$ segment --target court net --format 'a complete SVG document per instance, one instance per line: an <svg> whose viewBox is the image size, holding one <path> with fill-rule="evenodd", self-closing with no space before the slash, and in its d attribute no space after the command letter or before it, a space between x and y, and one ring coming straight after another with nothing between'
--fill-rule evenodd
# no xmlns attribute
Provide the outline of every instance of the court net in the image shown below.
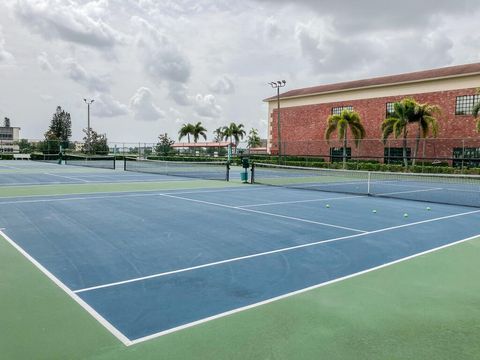
<svg viewBox="0 0 480 360"><path fill-rule="evenodd" d="M59 163L59 155L57 154L43 154L33 153L32 155L31 153L30 159L33 161L40 162L44 162L48 163L57 164Z"/></svg>
<svg viewBox="0 0 480 360"><path fill-rule="evenodd" d="M98 156L100 155L85 156L73 155L67 154L63 157L66 165L70 165L88 167L96 168L109 169L116 169L116 161L114 156Z"/></svg>
<svg viewBox="0 0 480 360"><path fill-rule="evenodd" d="M470 175L424 174L378 172L347 170L341 170L286 166L272 164L254 163L252 167L252 183L293 188L352 194L394 198L465 206L480 207L480 176Z"/></svg>
<svg viewBox="0 0 480 360"><path fill-rule="evenodd" d="M213 180L218 180L229 181L229 172L230 168L228 162L216 161L218 162L198 162L176 161L149 160L125 157L124 162L124 170L129 171L164 175L175 176Z"/></svg>

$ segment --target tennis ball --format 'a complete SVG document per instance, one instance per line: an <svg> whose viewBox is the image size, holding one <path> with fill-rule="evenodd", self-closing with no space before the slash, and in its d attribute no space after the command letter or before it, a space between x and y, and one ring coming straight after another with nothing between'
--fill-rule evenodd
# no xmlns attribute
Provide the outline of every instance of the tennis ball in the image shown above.
<svg viewBox="0 0 480 360"><path fill-rule="evenodd" d="M373 213L377 213L377 210L373 209L375 210L372 210Z"/></svg>
<svg viewBox="0 0 480 360"><path fill-rule="evenodd" d="M426 210L429 211L432 209L429 207L427 207Z"/></svg>
<svg viewBox="0 0 480 360"><path fill-rule="evenodd" d="M404 213L403 217L404 216L406 218L409 216L408 213Z"/></svg>
<svg viewBox="0 0 480 360"><path fill-rule="evenodd" d="M326 204L326 208L330 208L330 205L328 204Z"/></svg>

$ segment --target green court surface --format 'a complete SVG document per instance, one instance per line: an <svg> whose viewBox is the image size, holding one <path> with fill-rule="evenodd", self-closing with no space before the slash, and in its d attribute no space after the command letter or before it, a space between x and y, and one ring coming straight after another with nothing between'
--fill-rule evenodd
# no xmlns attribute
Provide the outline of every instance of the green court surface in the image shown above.
<svg viewBox="0 0 480 360"><path fill-rule="evenodd" d="M179 181L169 181L156 182L132 183L127 182L114 184L110 183L66 184L52 184L23 186L15 187L17 186L0 187L0 197L40 196L49 195L76 195L98 193L106 192L110 193L114 192L118 192L172 190L208 188L219 188L219 183L206 180ZM221 184L222 187L231 187L238 186L239 182L226 182Z"/></svg>
<svg viewBox="0 0 480 360"><path fill-rule="evenodd" d="M0 238L0 346L2 359L275 359L480 359L480 237L374 271L281 300L128 347L124 346L91 316L45 276L7 242Z"/></svg>

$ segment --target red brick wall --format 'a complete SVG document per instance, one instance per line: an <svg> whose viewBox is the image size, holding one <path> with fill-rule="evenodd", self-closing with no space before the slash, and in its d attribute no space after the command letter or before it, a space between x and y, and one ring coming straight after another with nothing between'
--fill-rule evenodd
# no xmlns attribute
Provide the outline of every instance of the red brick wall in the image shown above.
<svg viewBox="0 0 480 360"><path fill-rule="evenodd" d="M384 144L380 141L381 135L380 125L385 118L386 108L386 103L398 101L408 96L395 96L388 97L313 105L300 106L281 109L281 138L283 145L283 153L293 155L319 155L328 156L330 147L342 145L336 139L336 134L332 135L332 141L328 145L324 139L326 120L331 113L332 107L352 106L359 114L366 131L366 138L375 140L363 140L358 149L349 141L352 151L352 156L383 157L384 151ZM476 89L464 89L460 90L408 95L419 102L439 105L443 111L438 118L439 126L439 132L434 147L431 140L426 143L424 157L452 157L452 147L461 147L461 140L438 140L442 139L456 139L475 138L469 142L480 147L480 134L475 131L475 119L471 116L455 116L456 97L475 94ZM270 132L272 133L272 153L277 153L277 110L273 110ZM409 138L413 139L416 135L417 128L412 125L409 129ZM401 147L401 140L394 141L393 137L390 146L395 147ZM413 155L413 141L409 140L409 145L412 149Z"/></svg>

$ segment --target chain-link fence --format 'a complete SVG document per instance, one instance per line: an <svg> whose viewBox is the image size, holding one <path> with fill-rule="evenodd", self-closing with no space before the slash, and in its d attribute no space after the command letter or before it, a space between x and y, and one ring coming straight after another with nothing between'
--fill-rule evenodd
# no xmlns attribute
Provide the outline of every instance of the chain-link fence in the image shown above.
<svg viewBox="0 0 480 360"><path fill-rule="evenodd" d="M443 139L389 139L385 141L378 139L365 139L360 141L357 146L353 140L347 140L344 152L344 141L335 139L330 141L322 140L315 141L285 142L281 144L281 156L293 156L322 158L325 162L333 162L342 161L345 154L348 161L366 161L392 164L408 162L408 164L441 164L455 166L480 166L480 135L478 138L456 139L447 138ZM278 154L276 146L272 146L272 153Z"/></svg>

